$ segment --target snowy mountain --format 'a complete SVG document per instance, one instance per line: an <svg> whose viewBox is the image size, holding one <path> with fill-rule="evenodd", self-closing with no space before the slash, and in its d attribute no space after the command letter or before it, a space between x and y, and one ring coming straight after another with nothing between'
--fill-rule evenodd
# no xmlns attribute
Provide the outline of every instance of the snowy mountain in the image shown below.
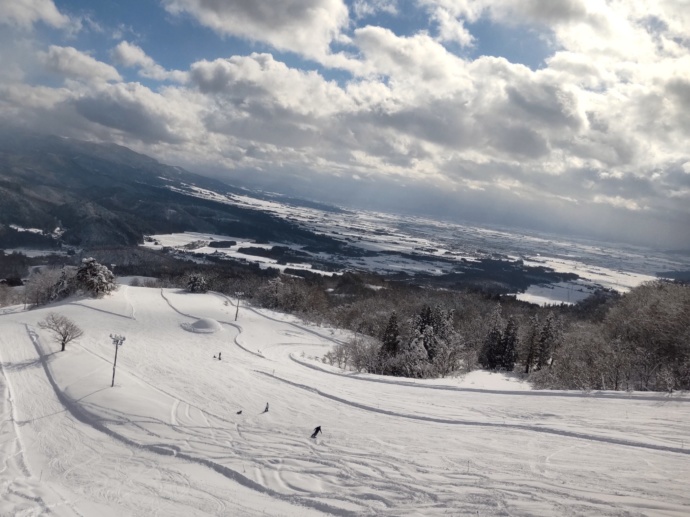
<svg viewBox="0 0 690 517"><path fill-rule="evenodd" d="M150 157L113 144L102 144L8 129L0 127L0 247L11 236L10 225L41 229L50 234L57 227L62 228L61 240L67 244L90 247L133 245L143 242L144 234L189 231L233 232L253 238L287 240L307 244L332 243L326 239L286 221L256 209L219 203L215 200L190 196L197 188L215 192L219 195L248 193L222 182L195 174L178 167L165 165ZM253 196L266 197L254 191Z"/></svg>
<svg viewBox="0 0 690 517"><path fill-rule="evenodd" d="M462 378L425 380L394 379L339 371L317 360L336 342L348 337L338 330L310 326L283 314L241 306L235 322L236 301L214 293L197 294L124 285L104 300L78 299L30 311L11 306L0 317L0 515L115 516L186 516L225 515L247 516L372 515L397 516L498 515L685 516L690 508L689 474L690 398L647 393L535 391L516 379L477 371ZM38 324L52 311L76 321L86 333L63 351ZM114 350L111 333L127 337L118 354L115 386L111 388ZM309 438L316 425L324 434Z"/></svg>

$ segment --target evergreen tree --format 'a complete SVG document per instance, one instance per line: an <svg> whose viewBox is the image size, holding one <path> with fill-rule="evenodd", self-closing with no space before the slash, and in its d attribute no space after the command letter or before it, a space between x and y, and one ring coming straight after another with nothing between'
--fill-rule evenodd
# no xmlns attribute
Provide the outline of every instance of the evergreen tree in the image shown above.
<svg viewBox="0 0 690 517"><path fill-rule="evenodd" d="M397 313L393 312L390 317L382 337L382 342L378 356L378 371L385 375L402 375L399 368L397 358L401 351L401 342L400 331L398 322Z"/></svg>
<svg viewBox="0 0 690 517"><path fill-rule="evenodd" d="M518 334L518 327L514 318L510 317L503 333L502 338L500 354L500 367L507 371L513 371L517 358Z"/></svg>
<svg viewBox="0 0 690 517"><path fill-rule="evenodd" d="M502 365L502 358L503 334L502 329L504 325L501 313L501 306L497 304L490 319L491 322L490 329L486 336L478 359L480 364L485 368L493 370Z"/></svg>
<svg viewBox="0 0 690 517"><path fill-rule="evenodd" d="M544 367L553 364L551 360L554 351L560 342L560 334L561 336L560 326L553 312L550 312L540 330L537 345L537 360L536 369L540 370Z"/></svg>
<svg viewBox="0 0 690 517"><path fill-rule="evenodd" d="M53 285L51 294L50 301L56 301L65 298L73 293L75 288L75 273L73 269L69 270L68 271L64 266L61 271L60 277L57 282Z"/></svg>
<svg viewBox="0 0 690 517"><path fill-rule="evenodd" d="M115 282L113 273L105 266L99 263L94 258L84 258L77 272L76 279L79 286L96 297L100 297L113 291L118 287Z"/></svg>
<svg viewBox="0 0 690 517"><path fill-rule="evenodd" d="M430 326L426 326L423 332L417 332L413 339L401 347L401 351L396 362L402 376L421 378L427 376L429 368L428 353L423 345L433 339L433 328Z"/></svg>
<svg viewBox="0 0 690 517"><path fill-rule="evenodd" d="M203 275L199 274L190 274L187 284L187 290L192 293L204 293L208 291L208 284L206 279Z"/></svg>
<svg viewBox="0 0 690 517"><path fill-rule="evenodd" d="M540 331L540 325L538 316L536 314L530 318L528 329L524 344L524 354L525 374L529 374L535 363L537 355L538 346Z"/></svg>
<svg viewBox="0 0 690 517"><path fill-rule="evenodd" d="M434 349L434 342L433 315L431 307L426 304L421 310L415 322L415 338L418 339L426 352L427 359L433 360Z"/></svg>
<svg viewBox="0 0 690 517"><path fill-rule="evenodd" d="M428 340L429 346L428 350L429 358L435 374L445 376L459 369L462 362L462 352L464 348L464 342L458 334L455 328L454 321L454 310L446 310L440 305L436 305L432 311L433 338Z"/></svg>
<svg viewBox="0 0 690 517"><path fill-rule="evenodd" d="M397 313L393 312L390 317L382 338L381 355L387 358L394 357L398 355L400 351L400 334L398 322Z"/></svg>
<svg viewBox="0 0 690 517"><path fill-rule="evenodd" d="M493 327L486 336L479 358L479 362L484 368L492 370L498 368L501 364L501 350L503 337L500 329Z"/></svg>

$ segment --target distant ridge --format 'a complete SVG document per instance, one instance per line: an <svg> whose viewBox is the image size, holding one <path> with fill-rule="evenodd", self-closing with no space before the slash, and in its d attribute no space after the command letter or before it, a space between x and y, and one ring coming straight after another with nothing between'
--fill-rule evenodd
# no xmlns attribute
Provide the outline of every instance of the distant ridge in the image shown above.
<svg viewBox="0 0 690 517"><path fill-rule="evenodd" d="M151 157L114 144L103 144L35 133L16 128L0 127L0 247L3 234L18 237L8 228L10 224L52 232L57 226L65 229L61 239L68 244L89 247L120 245L135 245L141 243L145 234L190 231L223 233L241 237L249 237L308 244L317 244L329 239L263 212L190 196L192 186L214 191L221 195L247 195L264 199L279 199L283 202L313 206L314 202L253 192L187 171L180 167L165 165Z"/></svg>

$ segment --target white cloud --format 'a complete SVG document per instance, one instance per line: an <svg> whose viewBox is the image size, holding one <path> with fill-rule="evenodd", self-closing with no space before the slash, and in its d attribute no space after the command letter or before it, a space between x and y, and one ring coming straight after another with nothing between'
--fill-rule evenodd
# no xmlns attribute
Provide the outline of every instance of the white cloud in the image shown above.
<svg viewBox="0 0 690 517"><path fill-rule="evenodd" d="M323 116L346 110L351 103L344 91L336 83L326 81L323 77L315 72L306 72L290 68L283 63L275 60L270 54L259 54L255 53L244 57L236 56L229 59L219 59L212 62L203 61L193 64L190 73L190 82L198 87L202 92L225 99L232 99L235 103L247 106L253 103L270 103L271 108L280 108L295 113Z"/></svg>
<svg viewBox="0 0 690 517"><path fill-rule="evenodd" d="M589 0L417 0L420 5L433 8L440 7L446 10L457 18L463 18L473 22L486 15L498 20L512 24L531 23L557 24L582 19L587 15Z"/></svg>
<svg viewBox="0 0 690 517"><path fill-rule="evenodd" d="M232 35L270 44L277 49L296 52L309 57L319 59L329 54L329 45L348 22L348 9L342 0L277 0L270 2L251 0L163 0L164 7L171 13L178 15L185 13L193 17L202 24L223 35Z"/></svg>
<svg viewBox="0 0 690 517"><path fill-rule="evenodd" d="M428 17L429 31L403 36L386 27L355 26L346 38L338 35L341 52L328 54L329 43L347 20L334 17L342 3L321 1L281 3L275 12L264 13L258 4L205 0L170 0L165 4L171 12L189 14L221 33L248 37L311 56L354 75L338 74L339 82L326 80L322 72L297 69L267 52L194 62L186 71L168 71L137 45L122 40L110 54L117 66L137 68L141 77L171 82L153 89L123 81L116 69L72 47L51 46L40 55L40 64L68 79L66 89L30 84L37 43L20 45L1 35L3 68L0 72L0 116L28 121L39 127L64 127L65 133L117 141L174 163L259 172L279 184L336 185L346 193L346 178L360 177L359 185L378 183L386 194L403 183L427 201L454 191L471 206L477 192L485 205L504 205L514 212L544 205L543 214L590 223L612 216L611 228L635 214L657 220L688 220L690 109L690 64L688 14L671 1L567 1L546 3L535 0L420 0ZM497 31L505 24L526 26L553 42L553 52L539 71L496 57L462 58L450 51L456 43L482 45L463 31L481 17L490 17ZM360 14L396 4L383 2L360 2ZM335 22L315 31L321 16Z"/></svg>
<svg viewBox="0 0 690 517"><path fill-rule="evenodd" d="M36 22L41 22L53 27L60 28L67 28L70 24L70 18L59 11L52 0L0 0L0 24L4 24L22 27L25 29L31 28Z"/></svg>
<svg viewBox="0 0 690 517"><path fill-rule="evenodd" d="M140 68L139 72L141 76L157 80L170 80L183 83L186 79L186 73L179 71L169 71L158 64L138 46L126 41L121 41L111 52L113 60L119 65L127 67L135 67Z"/></svg>
<svg viewBox="0 0 690 517"><path fill-rule="evenodd" d="M615 207L622 208L633 211L638 211L644 209L638 203L638 202L632 199L627 199L620 196L614 196L616 197L601 195L595 195L593 201L596 203L608 204Z"/></svg>
<svg viewBox="0 0 690 517"><path fill-rule="evenodd" d="M103 84L89 91L76 95L66 103L79 115L90 122L113 130L119 135L151 144L163 143L176 145L186 141L193 141L195 132L200 130L198 104L185 97L179 90L169 89L162 93L157 93L138 83L122 83L118 84Z"/></svg>
<svg viewBox="0 0 690 517"><path fill-rule="evenodd" d="M52 72L69 79L76 79L90 81L118 81L122 79L120 75L116 69L110 65L99 61L88 55L72 47L64 47L51 45L47 52L40 53L40 58L46 68Z"/></svg>
<svg viewBox="0 0 690 517"><path fill-rule="evenodd" d="M438 36L441 41L448 42L456 42L464 47L468 47L473 44L474 38L464 25L463 21L454 16L451 12L444 8L439 6L431 13L432 19L438 24Z"/></svg>
<svg viewBox="0 0 690 517"><path fill-rule="evenodd" d="M375 15L382 12L390 14L398 14L398 0L353 0L352 9L355 18L359 19Z"/></svg>
<svg viewBox="0 0 690 517"><path fill-rule="evenodd" d="M363 70L370 74L388 76L398 85L411 84L417 92L432 90L436 92L461 89L465 85L469 84L465 61L451 53L431 37L423 33L408 37L401 37L386 28L367 26L355 30L353 42L360 50L363 56Z"/></svg>

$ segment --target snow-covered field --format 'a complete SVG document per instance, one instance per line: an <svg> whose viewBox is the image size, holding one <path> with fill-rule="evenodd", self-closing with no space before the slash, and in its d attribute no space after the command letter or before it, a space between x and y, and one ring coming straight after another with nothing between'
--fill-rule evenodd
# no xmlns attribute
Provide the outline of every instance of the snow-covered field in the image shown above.
<svg viewBox="0 0 690 517"><path fill-rule="evenodd" d="M416 216L357 210L328 211L282 202L280 195L271 200L244 195L222 194L188 185L184 189L170 188L188 195L266 212L276 217L288 220L317 233L326 235L355 247L379 254L362 257L337 257L336 262L343 264L343 269L359 269L381 274L398 273L441 275L454 272L459 264L490 257L523 261L526 266L543 266L562 273L576 273L581 279L556 285L533 285L526 292L514 293L518 299L542 305L557 303L574 303L601 287L626 292L644 282L657 278L656 273L690 270L690 258L687 254L652 249L627 244L603 242L581 238L556 236L530 230L496 227L483 227ZM187 232L169 235L153 235L158 244L149 242L144 245L155 248L170 247L182 250L184 246L196 240L236 240L238 245L224 249L204 247L193 250L195 254L216 254L279 269L306 269L316 273L327 274L308 262L283 265L272 259L243 254L238 249L248 246L269 248L277 244L299 250L300 246L287 243L256 244L246 239L237 239L231 236L211 235ZM333 258L321 254L320 259Z"/></svg>
<svg viewBox="0 0 690 517"><path fill-rule="evenodd" d="M307 326L285 315L241 307L235 323L233 301L212 293L203 295L122 285L117 293L103 300L77 300L28 312L16 311L0 315L0 516L56 515L60 516L341 515L433 516L496 515L686 516L690 511L690 398L681 394L536 392L517 379L478 371L461 379L417 381L344 373L315 361L343 336L338 330ZM85 336L62 351L37 324L52 310L70 317L84 328ZM114 350L110 333L127 336L119 352L115 388L110 388ZM313 440L308 437L317 424L324 432ZM188 332L194 324L217 332Z"/></svg>

